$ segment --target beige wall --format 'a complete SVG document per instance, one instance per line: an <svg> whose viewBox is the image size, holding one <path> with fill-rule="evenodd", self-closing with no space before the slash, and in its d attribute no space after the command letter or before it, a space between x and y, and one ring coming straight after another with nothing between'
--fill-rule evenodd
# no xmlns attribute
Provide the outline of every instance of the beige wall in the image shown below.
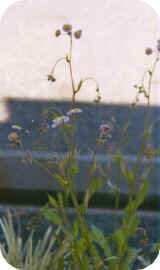
<svg viewBox="0 0 160 270"><path fill-rule="evenodd" d="M76 79L87 76L94 76L100 81L103 102L124 103L132 102L135 95L135 90L132 86L140 80L143 73L152 61L152 57L147 57L144 53L145 47L155 45L160 32L160 21L154 10L143 2L136 0L83 0L79 1L71 0L66 1L62 0L55 1L51 0L26 0L17 3L9 8L2 18L0 26L0 121L7 119L7 109L4 102L7 97L17 98L38 99L68 99L71 93L69 81L67 77L68 71L62 64L57 71L57 81L54 85L47 82L46 77L57 57L65 55L68 44L64 38L60 39L56 39L53 34L54 30L62 25L66 22L72 23L76 30L80 28L83 30L83 39L74 41L74 66ZM92 101L95 96L93 84L89 84L89 86L84 88L79 95L79 100L88 101ZM160 104L160 94L158 76L155 82L155 87L152 100L154 104Z"/></svg>

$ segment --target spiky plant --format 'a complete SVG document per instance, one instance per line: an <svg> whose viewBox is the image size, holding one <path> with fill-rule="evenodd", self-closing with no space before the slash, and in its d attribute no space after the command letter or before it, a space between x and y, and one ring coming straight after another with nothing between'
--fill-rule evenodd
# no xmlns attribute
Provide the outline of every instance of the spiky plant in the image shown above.
<svg viewBox="0 0 160 270"><path fill-rule="evenodd" d="M8 212L6 217L1 218L0 221L0 226L1 226L5 241L5 244L1 244L0 247L3 255L10 264L20 269L27 270L46 270L50 264L52 255L52 249L55 243L55 239L52 235L52 229L53 228L49 227L44 234L43 238L39 240L36 244L35 246L34 241L34 237L35 233L33 230L30 234L27 240L24 243L22 237L17 234L15 228L14 229L14 224L12 216L10 212Z"/></svg>

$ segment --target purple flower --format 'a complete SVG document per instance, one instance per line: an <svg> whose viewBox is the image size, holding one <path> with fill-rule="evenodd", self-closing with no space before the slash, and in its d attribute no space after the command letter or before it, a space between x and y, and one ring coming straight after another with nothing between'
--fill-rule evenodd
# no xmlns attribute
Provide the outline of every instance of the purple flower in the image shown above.
<svg viewBox="0 0 160 270"><path fill-rule="evenodd" d="M62 116L58 117L51 121L54 123L51 125L51 128L56 128L61 125L65 123L69 122L70 118L67 116Z"/></svg>
<svg viewBox="0 0 160 270"><path fill-rule="evenodd" d="M107 133L111 131L112 130L112 126L111 125L106 123L107 124L101 124L99 129L101 133L103 132Z"/></svg>

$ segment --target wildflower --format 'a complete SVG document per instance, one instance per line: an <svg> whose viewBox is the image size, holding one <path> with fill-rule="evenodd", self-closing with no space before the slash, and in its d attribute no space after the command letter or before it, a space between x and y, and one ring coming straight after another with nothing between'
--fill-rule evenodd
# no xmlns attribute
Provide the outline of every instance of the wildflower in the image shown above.
<svg viewBox="0 0 160 270"><path fill-rule="evenodd" d="M100 132L106 132L104 133L108 132L107 133L111 131L112 127L111 125L107 124L104 124L100 125L100 126L99 130L100 128Z"/></svg>
<svg viewBox="0 0 160 270"><path fill-rule="evenodd" d="M29 134L30 132L27 128L25 131L26 134Z"/></svg>
<svg viewBox="0 0 160 270"><path fill-rule="evenodd" d="M99 131L100 129L99 142L100 140L102 144L103 143L108 139L111 139L111 135L112 127L110 124L104 124L100 125Z"/></svg>
<svg viewBox="0 0 160 270"><path fill-rule="evenodd" d="M22 130L22 127L18 125L12 125L12 129L20 131Z"/></svg>
<svg viewBox="0 0 160 270"><path fill-rule="evenodd" d="M57 80L52 76L54 75L50 74L48 76L47 74L48 81L55 82Z"/></svg>
<svg viewBox="0 0 160 270"><path fill-rule="evenodd" d="M62 116L58 117L51 121L54 123L51 125L51 128L55 128L65 123L69 122L70 118L67 116Z"/></svg>
<svg viewBox="0 0 160 270"><path fill-rule="evenodd" d="M150 47L146 48L145 52L146 54L147 55L151 55L153 52L152 48L148 48Z"/></svg>
<svg viewBox="0 0 160 270"><path fill-rule="evenodd" d="M57 29L59 30L56 30L55 35L57 37L59 37L61 34L61 30Z"/></svg>
<svg viewBox="0 0 160 270"><path fill-rule="evenodd" d="M8 140L11 142L17 142L19 138L18 134L15 132L11 132L8 136Z"/></svg>
<svg viewBox="0 0 160 270"><path fill-rule="evenodd" d="M82 30L79 30L75 32L74 35L74 36L76 39L80 39L82 35Z"/></svg>
<svg viewBox="0 0 160 270"><path fill-rule="evenodd" d="M69 116L73 114L77 114L82 112L83 111L79 108L75 108L67 112L68 117Z"/></svg>
<svg viewBox="0 0 160 270"><path fill-rule="evenodd" d="M68 24L64 24L63 26L63 30L66 32L69 32L70 33L72 29L72 25Z"/></svg>

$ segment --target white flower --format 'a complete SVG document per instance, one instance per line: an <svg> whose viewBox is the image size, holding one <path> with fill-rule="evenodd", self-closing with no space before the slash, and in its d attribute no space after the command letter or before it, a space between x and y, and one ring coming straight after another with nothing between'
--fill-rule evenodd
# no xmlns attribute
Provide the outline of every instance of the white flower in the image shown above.
<svg viewBox="0 0 160 270"><path fill-rule="evenodd" d="M67 116L62 116L58 117L51 121L54 123L51 125L51 128L55 128L65 123L69 122L70 118Z"/></svg>
<svg viewBox="0 0 160 270"><path fill-rule="evenodd" d="M12 129L20 131L22 130L22 127L18 125L12 125L12 127L11 125Z"/></svg>
<svg viewBox="0 0 160 270"><path fill-rule="evenodd" d="M12 132L8 135L8 139L10 142L14 142L18 141L19 137L17 133L16 132Z"/></svg>
<svg viewBox="0 0 160 270"><path fill-rule="evenodd" d="M69 116L73 114L77 114L82 112L83 111L79 108L73 108L75 109L71 109L71 110L67 112L67 116L68 114Z"/></svg>

